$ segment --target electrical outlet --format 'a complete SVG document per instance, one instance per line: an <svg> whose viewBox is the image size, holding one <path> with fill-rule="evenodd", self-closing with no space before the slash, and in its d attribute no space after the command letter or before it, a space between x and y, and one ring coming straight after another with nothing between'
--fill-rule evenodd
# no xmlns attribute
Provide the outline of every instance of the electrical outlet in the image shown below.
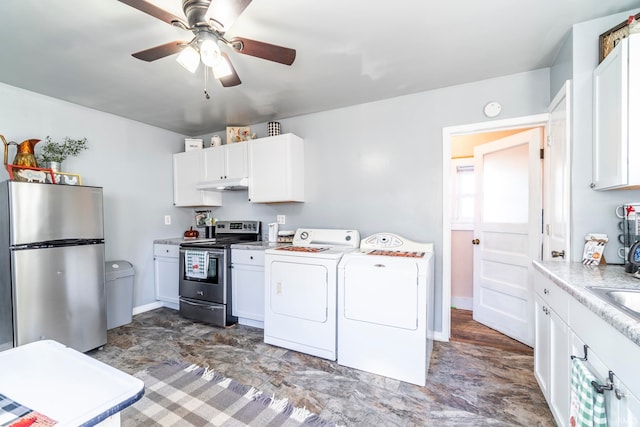
<svg viewBox="0 0 640 427"><path fill-rule="evenodd" d="M164 221L165 225L171 225L171 216L169 215L165 215L164 217Z"/></svg>
<svg viewBox="0 0 640 427"><path fill-rule="evenodd" d="M284 225L285 223L285 215L277 215L277 223L281 225Z"/></svg>

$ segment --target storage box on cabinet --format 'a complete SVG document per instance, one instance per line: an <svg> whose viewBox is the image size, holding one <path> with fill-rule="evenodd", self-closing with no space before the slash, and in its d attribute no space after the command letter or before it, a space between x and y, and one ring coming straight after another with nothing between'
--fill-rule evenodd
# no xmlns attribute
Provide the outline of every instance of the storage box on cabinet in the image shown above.
<svg viewBox="0 0 640 427"><path fill-rule="evenodd" d="M640 54L640 34L634 34L620 42L594 71L593 76L593 167L592 188L598 190L640 188L640 121L636 119L640 113Z"/></svg>

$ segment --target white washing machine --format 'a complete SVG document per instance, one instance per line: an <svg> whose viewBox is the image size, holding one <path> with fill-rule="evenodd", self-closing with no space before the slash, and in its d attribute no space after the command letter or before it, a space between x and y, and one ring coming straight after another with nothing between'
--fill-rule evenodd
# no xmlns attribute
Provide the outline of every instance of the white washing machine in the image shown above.
<svg viewBox="0 0 640 427"><path fill-rule="evenodd" d="M353 230L312 229L298 229L295 234L292 245L265 250L265 299L264 342L331 360L336 360L336 327L337 273L338 263L344 254L358 249L360 241L359 231Z"/></svg>
<svg viewBox="0 0 640 427"><path fill-rule="evenodd" d="M338 272L338 347L337 362L342 365L423 386L425 385L433 343L434 315L434 265L432 244L415 242L390 233L378 233L361 241L360 250L345 254L339 263Z"/></svg>

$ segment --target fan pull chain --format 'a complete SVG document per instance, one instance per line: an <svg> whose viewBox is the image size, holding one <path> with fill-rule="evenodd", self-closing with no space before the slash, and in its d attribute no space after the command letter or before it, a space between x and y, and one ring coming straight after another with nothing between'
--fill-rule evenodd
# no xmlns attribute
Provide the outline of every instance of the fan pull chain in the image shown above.
<svg viewBox="0 0 640 427"><path fill-rule="evenodd" d="M208 101L210 98L210 96L207 91L207 85L208 77L207 79L208 72L207 74L208 69L209 68L205 66L203 67L204 71L204 81L205 79L204 91L205 97Z"/></svg>

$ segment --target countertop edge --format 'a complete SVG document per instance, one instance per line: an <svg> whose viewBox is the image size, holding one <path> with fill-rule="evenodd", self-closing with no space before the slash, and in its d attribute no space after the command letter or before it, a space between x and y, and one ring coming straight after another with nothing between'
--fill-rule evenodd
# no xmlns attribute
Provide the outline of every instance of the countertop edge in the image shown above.
<svg viewBox="0 0 640 427"><path fill-rule="evenodd" d="M564 265L560 263L546 263L538 261L533 261L534 268L557 285L584 306L637 345L640 346L640 322L624 312L584 288L588 286L605 286L615 288L623 287L628 288L640 288L640 280L628 276L624 276L623 267L615 265L595 266L585 266L580 263L570 263L570 265ZM622 273L616 272L608 278L606 269L619 269ZM582 283L577 283L578 279L582 279Z"/></svg>

